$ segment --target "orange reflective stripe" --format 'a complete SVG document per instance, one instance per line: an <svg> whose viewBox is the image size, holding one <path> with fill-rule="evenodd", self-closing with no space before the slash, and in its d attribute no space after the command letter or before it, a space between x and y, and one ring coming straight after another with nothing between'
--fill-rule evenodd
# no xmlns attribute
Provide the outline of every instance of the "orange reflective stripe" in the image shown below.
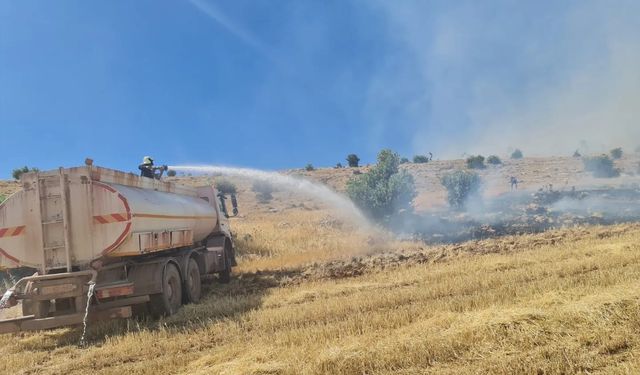
<svg viewBox="0 0 640 375"><path fill-rule="evenodd" d="M104 224L120 222L125 222L129 220L128 217L129 215L126 213L113 213L115 214L100 215L94 216L94 220L98 223L100 224Z"/></svg>
<svg viewBox="0 0 640 375"><path fill-rule="evenodd" d="M0 238L7 237L11 237L18 236L24 234L25 228L27 227L23 226L17 226L19 227L0 228Z"/></svg>

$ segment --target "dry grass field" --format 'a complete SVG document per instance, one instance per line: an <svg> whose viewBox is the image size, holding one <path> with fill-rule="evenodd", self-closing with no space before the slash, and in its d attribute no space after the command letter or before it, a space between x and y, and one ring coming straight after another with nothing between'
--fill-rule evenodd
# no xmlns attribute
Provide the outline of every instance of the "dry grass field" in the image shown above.
<svg viewBox="0 0 640 375"><path fill-rule="evenodd" d="M0 336L0 374L170 373L233 374L306 374L539 373L637 373L640 369L640 237L639 225L568 229L540 234L436 247L405 248L393 262L365 262L382 255L359 256L360 272L326 277L320 264L282 270L271 267L263 258L288 256L282 252L248 257L246 248L241 270L230 285L212 284L203 303L184 307L178 314L166 320L142 322L127 321L93 324L89 330L90 346L78 347L80 329L68 329ZM285 239L292 247L317 233L315 226L300 226L289 239L271 238L276 244ZM349 240L343 243L315 243L329 251L353 243ZM355 267L348 258L333 265L348 270ZM259 266L265 270L258 272L241 271ZM259 239L269 237L253 233ZM300 253L290 253L296 260Z"/></svg>
<svg viewBox="0 0 640 375"><path fill-rule="evenodd" d="M89 346L80 347L80 327L0 336L0 374L421 374L430 373L473 374L640 373L640 224L630 224L605 227L575 227L535 234L435 246L417 242L399 242L381 231L374 233L363 231L344 221L322 204L288 192L275 192L273 201L266 204L257 202L247 182L238 181L241 215L231 220L238 247L239 266L230 285L211 283L206 287L206 296L200 304L185 306L178 314L160 321L115 321L90 324L88 332ZM317 171L314 180L327 179L331 171ZM194 185L208 178L183 178ZM329 177L333 183L348 177ZM426 186L424 181L420 193L429 192ZM9 191L17 185L7 184Z"/></svg>

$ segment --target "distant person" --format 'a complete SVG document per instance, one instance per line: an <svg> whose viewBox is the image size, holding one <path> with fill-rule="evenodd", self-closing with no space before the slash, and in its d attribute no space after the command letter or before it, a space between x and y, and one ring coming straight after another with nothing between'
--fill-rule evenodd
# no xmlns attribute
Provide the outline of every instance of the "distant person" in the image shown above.
<svg viewBox="0 0 640 375"><path fill-rule="evenodd" d="M511 176L510 179L511 191L517 190L518 188L518 180L515 176Z"/></svg>
<svg viewBox="0 0 640 375"><path fill-rule="evenodd" d="M167 168L166 166L155 167L153 159L148 156L143 157L143 163L139 167L141 172L141 176L154 179L160 179L163 173Z"/></svg>
<svg viewBox="0 0 640 375"><path fill-rule="evenodd" d="M433 157L433 155L430 151L429 153L429 161L432 161Z"/></svg>

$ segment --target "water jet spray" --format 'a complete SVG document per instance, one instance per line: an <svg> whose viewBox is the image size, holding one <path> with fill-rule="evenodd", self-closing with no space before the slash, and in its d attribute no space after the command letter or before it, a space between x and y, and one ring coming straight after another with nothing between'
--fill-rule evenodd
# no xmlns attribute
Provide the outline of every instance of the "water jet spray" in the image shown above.
<svg viewBox="0 0 640 375"><path fill-rule="evenodd" d="M355 223L362 229L370 229L372 225L362 212L359 210L351 200L326 186L303 178L283 175L276 172L272 172L248 168L242 168L219 166L212 165L208 166L169 166L171 170L200 173L217 174L247 178L253 180L261 180L290 191L295 191L329 204L334 208L338 210L341 214Z"/></svg>

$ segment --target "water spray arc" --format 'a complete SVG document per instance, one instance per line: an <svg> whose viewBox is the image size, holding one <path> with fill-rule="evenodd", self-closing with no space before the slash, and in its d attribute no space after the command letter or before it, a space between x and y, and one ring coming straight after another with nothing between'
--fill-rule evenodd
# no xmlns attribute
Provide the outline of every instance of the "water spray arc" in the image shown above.
<svg viewBox="0 0 640 375"><path fill-rule="evenodd" d="M254 180L261 180L290 191L295 191L329 204L336 209L346 217L364 229L370 228L372 225L362 212L359 210L351 200L324 185L313 182L303 178L284 175L274 172L245 168L218 166L169 166L171 170L199 173L220 174L230 176L242 177Z"/></svg>

